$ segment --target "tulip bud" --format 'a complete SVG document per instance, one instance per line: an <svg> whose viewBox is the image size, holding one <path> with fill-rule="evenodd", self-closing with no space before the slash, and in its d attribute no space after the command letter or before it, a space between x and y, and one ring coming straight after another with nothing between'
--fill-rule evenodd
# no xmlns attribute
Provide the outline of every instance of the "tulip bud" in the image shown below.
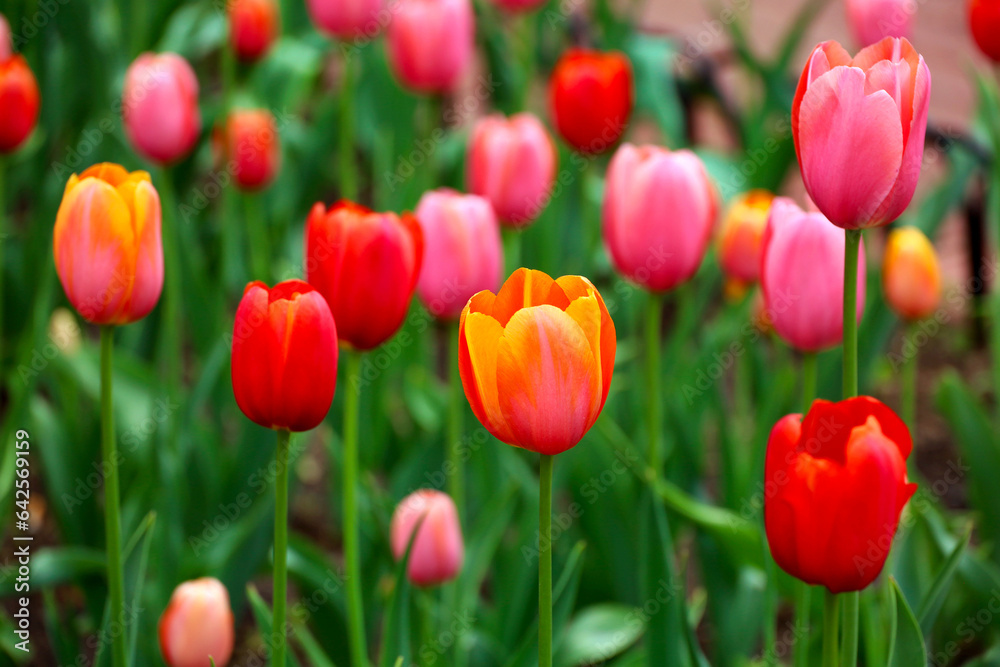
<svg viewBox="0 0 1000 667"><path fill-rule="evenodd" d="M909 35L913 17L916 10L916 0L846 0L847 17L856 41L861 46L873 45L886 37L905 37Z"/></svg>
<svg viewBox="0 0 1000 667"><path fill-rule="evenodd" d="M754 190L737 197L732 203L723 219L719 234L719 262L723 270L728 277L744 283L752 283L757 281L759 277L762 242L770 207L775 195L763 190Z"/></svg>
<svg viewBox="0 0 1000 667"><path fill-rule="evenodd" d="M12 54L10 30L5 18L0 14L0 154L12 152L16 149L29 137L37 122L40 102L38 86L35 78L25 59L20 55Z"/></svg>
<svg viewBox="0 0 1000 667"><path fill-rule="evenodd" d="M99 325L124 324L144 318L157 303L163 286L163 256L161 238L161 206L158 194L145 171L128 172L118 164L105 163L92 166L79 175L72 175L67 183L57 215L53 238L55 265L66 295L72 305L86 320Z"/></svg>
<svg viewBox="0 0 1000 667"><path fill-rule="evenodd" d="M382 18L382 0L307 0L306 4L310 17L319 29L332 36L342 40L365 40L374 38L383 26L383 21L392 21L391 17Z"/></svg>
<svg viewBox="0 0 1000 667"><path fill-rule="evenodd" d="M219 580L205 577L183 583L174 590L168 606L159 620L159 642L164 661L168 667L207 667L213 659L217 667L226 667L232 653L234 642L234 621L227 590Z"/></svg>
<svg viewBox="0 0 1000 667"><path fill-rule="evenodd" d="M540 214L549 200L556 175L557 155L555 146L541 122L533 114L522 112L505 119L502 115L497 114L481 119L473 128L468 146L466 181L469 190L488 199L502 222L513 227L519 227L529 224Z"/></svg>
<svg viewBox="0 0 1000 667"><path fill-rule="evenodd" d="M275 0L230 0L228 6L230 44L239 59L245 61L254 61L264 56L271 47L278 33L279 13Z"/></svg>
<svg viewBox="0 0 1000 667"><path fill-rule="evenodd" d="M193 148L201 130L201 118L198 106L198 82L189 64L179 55L172 53L157 54L143 53L131 64L126 73L123 92L122 111L126 133L134 148L145 157L159 164L169 164L182 158Z"/></svg>
<svg viewBox="0 0 1000 667"><path fill-rule="evenodd" d="M470 0L401 0L388 27L387 44L390 65L397 79L413 90L425 93L448 92L454 89L471 62L474 46L474 14Z"/></svg>
<svg viewBox="0 0 1000 667"><path fill-rule="evenodd" d="M932 315L939 305L941 294L941 279L937 256L929 239L916 227L898 227L889 233L883 262L883 289L889 306L903 319L918 320Z"/></svg>
<svg viewBox="0 0 1000 667"><path fill-rule="evenodd" d="M992 61L1000 63L1000 0L971 0L969 4L969 24L975 42L983 54Z"/></svg>
<svg viewBox="0 0 1000 667"><path fill-rule="evenodd" d="M556 64L550 79L550 109L557 131L568 144L579 152L594 154L602 153L614 145L623 134L628 124L633 105L633 79L630 61L622 52L613 51L604 53L597 51L574 48L566 51Z"/></svg>
<svg viewBox="0 0 1000 667"><path fill-rule="evenodd" d="M616 345L615 327L602 298L591 282L581 276L563 276L555 281L543 272L519 268L507 280L496 295L488 291L475 294L461 314L459 340L459 369L466 397L479 421L499 440L540 454L553 455L574 447L596 421L607 397L614 368Z"/></svg>
<svg viewBox="0 0 1000 667"><path fill-rule="evenodd" d="M808 60L799 82L792 107L792 131L805 187L818 208L834 224L847 230L888 224L903 212L912 198L921 169L931 83L930 73L923 59L906 39L887 38L860 51L853 59L837 42L831 41L818 45Z"/></svg>
<svg viewBox="0 0 1000 667"><path fill-rule="evenodd" d="M308 280L326 298L336 322L340 341L360 350L368 350L378 346L393 335L403 323L420 273L423 241L420 228L413 214L377 213L357 204L341 200L328 209L320 202L314 206L307 219L305 253Z"/></svg>
<svg viewBox="0 0 1000 667"><path fill-rule="evenodd" d="M668 290L692 277L700 265L708 246L717 210L715 190L700 159L688 150L671 151L655 146L636 146L626 143L617 150L608 167L602 217L604 243L617 270L646 289L657 291Z"/></svg>
<svg viewBox="0 0 1000 667"><path fill-rule="evenodd" d="M255 109L253 110L236 110L230 113L225 130L220 137L226 160L233 172L234 180L238 187L245 190L257 190L265 188L272 182L280 166L280 140L275 119L268 110Z"/></svg>
<svg viewBox="0 0 1000 667"><path fill-rule="evenodd" d="M412 539L407 567L407 576L412 583L419 586L434 586L454 579L461 570L464 557L463 537L456 507L451 497L444 493L433 489L421 489L409 495L400 502L393 515L390 528L393 556L398 561L403 558ZM413 537L415 529L418 533Z"/></svg>
<svg viewBox="0 0 1000 667"><path fill-rule="evenodd" d="M816 400L803 420L800 414L787 415L774 426L767 445L764 486L770 490L764 500L766 534L774 560L785 572L809 584L826 586L833 593L861 590L870 584L882 570L904 506L918 486L908 483L906 461L912 450L912 441L906 425L892 410L872 397L861 396L834 403Z"/></svg>
<svg viewBox="0 0 1000 667"><path fill-rule="evenodd" d="M763 243L760 279L766 306L775 330L787 343L800 350L810 352L841 344L843 333L843 299L845 234L828 222L821 213L805 213L789 198L776 198L771 207ZM857 290L857 318L859 323L864 309L866 266L863 241L859 251Z"/></svg>
<svg viewBox="0 0 1000 667"><path fill-rule="evenodd" d="M475 195L463 195L448 189L428 191L422 196L415 213L423 235L423 258L417 286L417 293L427 309L435 316L446 319L457 319L466 303L474 294L483 290L496 290L500 285L502 268L502 246L498 223L492 208L487 200Z"/></svg>
<svg viewBox="0 0 1000 667"><path fill-rule="evenodd" d="M322 421L329 410L335 392L338 356L337 331L330 309L320 293L304 281L288 280L269 288L259 280L247 285L235 317L232 346L232 383L236 402L247 417L261 426L298 432L312 429Z"/></svg>

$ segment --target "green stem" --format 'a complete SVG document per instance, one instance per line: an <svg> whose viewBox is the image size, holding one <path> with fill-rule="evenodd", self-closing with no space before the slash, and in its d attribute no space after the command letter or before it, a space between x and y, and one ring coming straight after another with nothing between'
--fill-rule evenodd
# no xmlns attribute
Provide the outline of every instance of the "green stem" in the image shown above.
<svg viewBox="0 0 1000 667"><path fill-rule="evenodd" d="M777 585L775 573L775 564L768 545L764 540L763 549L763 555L767 580L764 595L763 631L764 635L764 664L770 667L775 666L776 650Z"/></svg>
<svg viewBox="0 0 1000 667"><path fill-rule="evenodd" d="M857 361L858 357L857 342L857 320L856 316L857 300L857 277L859 250L862 236L861 230L845 230L845 261L843 307L843 385L842 390L844 399L857 396L858 392L858 374Z"/></svg>
<svg viewBox="0 0 1000 667"><path fill-rule="evenodd" d="M519 101L520 110L527 110L528 102L532 99L531 90L535 72L535 14L531 12L524 12L521 16L516 18L520 23L515 38L519 39L523 72L523 84L521 88L521 97Z"/></svg>
<svg viewBox="0 0 1000 667"><path fill-rule="evenodd" d="M457 323L451 323L449 334L449 355L448 359L449 375L449 432L448 436L449 484L449 490L458 510L460 518L465 516L465 491L463 463L461 457L461 440L463 428L463 408L462 401L464 394L461 383L459 368L459 328Z"/></svg>
<svg viewBox="0 0 1000 667"><path fill-rule="evenodd" d="M5 366L4 361L4 350L1 342L6 339L3 334L4 327L3 298L4 257L7 244L7 232L5 202L5 159L0 155L0 389L2 389L4 381L6 378L4 371Z"/></svg>
<svg viewBox="0 0 1000 667"><path fill-rule="evenodd" d="M418 136L424 140L424 146L418 149L425 154L425 163L423 167L424 186L422 190L430 190L438 185L436 178L436 157L440 136L435 137L435 132L439 129L441 118L441 111L442 97L437 94L428 94L421 97L418 106L417 113L419 117L419 124L420 132Z"/></svg>
<svg viewBox="0 0 1000 667"><path fill-rule="evenodd" d="M240 271L241 265L240 259L242 254L239 241L239 232L234 215L236 190L232 180L234 174L229 174L230 181L222 187L222 197L219 226L223 250L221 260L221 272L223 284L230 289L238 289L245 280L245 275ZM236 85L236 70L235 55L228 42L220 49L222 80L222 121L225 128L232 106L232 100Z"/></svg>
<svg viewBox="0 0 1000 667"><path fill-rule="evenodd" d="M823 642L822 667L838 667L838 643L839 621L839 597L828 591L824 591Z"/></svg>
<svg viewBox="0 0 1000 667"><path fill-rule="evenodd" d="M815 352L805 352L802 357L802 414L805 415L809 410L816 396L817 390L817 357Z"/></svg>
<svg viewBox="0 0 1000 667"><path fill-rule="evenodd" d="M855 591L839 595L843 599L844 617L842 659L843 667L853 667L857 664L858 644L859 612L859 602L860 592Z"/></svg>
<svg viewBox="0 0 1000 667"><path fill-rule="evenodd" d="M796 580L795 618L796 628L795 636L800 638L794 646L794 667L808 667L809 661L809 651L808 641L810 625L811 587L806 582Z"/></svg>
<svg viewBox="0 0 1000 667"><path fill-rule="evenodd" d="M260 210L262 203L260 198L256 194L246 193L243 197L244 202L246 227L250 237L250 245L251 263L254 279L259 279L270 285L270 269L269 253L270 243L268 237L268 231Z"/></svg>
<svg viewBox="0 0 1000 667"><path fill-rule="evenodd" d="M358 528L356 498L356 489L358 473L358 428L360 397L360 387L354 384L354 379L360 376L362 357L360 352L347 350L347 391L344 404L343 443L343 516L344 535L343 540L346 584L348 591L348 617L351 664L355 667L367 667L367 660L361 576L359 560Z"/></svg>
<svg viewBox="0 0 1000 667"><path fill-rule="evenodd" d="M911 436L915 441L915 420L917 373L917 347L913 343L915 334L917 330L916 324L911 322L906 325L904 340L904 348L902 352L904 356L900 379L901 409L901 416L910 430ZM912 354L905 356L907 352L907 341L909 341L909 346L912 350Z"/></svg>
<svg viewBox="0 0 1000 667"><path fill-rule="evenodd" d="M506 268L506 275L512 274L521 264L521 240L522 232L514 228L505 226L501 229L504 254L504 260Z"/></svg>
<svg viewBox="0 0 1000 667"><path fill-rule="evenodd" d="M102 326L101 331L100 377L101 381L101 445L105 476L104 482L105 492L106 555L107 575L110 600L110 625L124 623L124 588L121 555L120 495L118 466L119 462L114 432L112 378L114 327ZM126 632L112 633L112 662L115 667L126 667Z"/></svg>
<svg viewBox="0 0 1000 667"><path fill-rule="evenodd" d="M357 172L354 156L354 146L353 127L354 123L355 65L351 56L345 56L342 66L342 77L340 95L340 115L339 160L340 192L341 198L355 201L358 195Z"/></svg>
<svg viewBox="0 0 1000 667"><path fill-rule="evenodd" d="M289 454L291 434L287 429L277 430L277 446L276 459L277 473L275 493L274 559L273 582L272 667L284 667L286 662L286 650L287 644L286 631L287 562L288 522Z"/></svg>
<svg viewBox="0 0 1000 667"><path fill-rule="evenodd" d="M662 430L661 395L661 329L663 298L662 294L650 292L648 297L645 324L646 378L648 444L647 455L648 464L658 477L662 472L660 436Z"/></svg>
<svg viewBox="0 0 1000 667"><path fill-rule="evenodd" d="M538 641L538 667L552 667L552 578L551 533L553 456L542 454L540 458L539 484L540 494L539 519L539 618Z"/></svg>
<svg viewBox="0 0 1000 667"><path fill-rule="evenodd" d="M179 400L180 389L182 382L182 351L181 317L182 288L177 222L175 215L175 201L171 171L165 167L161 172L158 190L160 195L162 212L162 239L163 245L165 289L163 296L162 346L160 350L161 373L167 378L168 391L174 400ZM177 442L175 425L171 430L171 447Z"/></svg>

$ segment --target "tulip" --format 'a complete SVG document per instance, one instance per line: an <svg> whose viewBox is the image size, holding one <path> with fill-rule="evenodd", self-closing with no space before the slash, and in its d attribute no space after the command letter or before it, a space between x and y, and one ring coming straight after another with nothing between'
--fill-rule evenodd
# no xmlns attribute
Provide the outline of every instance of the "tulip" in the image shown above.
<svg viewBox="0 0 1000 667"><path fill-rule="evenodd" d="M397 506L392 518L390 528L392 553L397 561L402 560L409 546L410 552L407 567L407 575L411 582L419 586L432 586L452 580L460 573L464 557L464 544L456 506L451 497L440 491L429 489L421 489L409 495Z"/></svg>
<svg viewBox="0 0 1000 667"><path fill-rule="evenodd" d="M598 291L585 277L567 276L554 280L543 272L519 268L507 280L496 295L486 290L475 295L461 312L459 340L459 368L464 391L477 418L498 440L545 455L555 455L575 446L595 422L607 397L613 372L616 343L614 324Z"/></svg>
<svg viewBox="0 0 1000 667"><path fill-rule="evenodd" d="M916 10L916 0L846 0L847 17L857 43L862 46L874 44L886 37L907 37L910 32L913 16Z"/></svg>
<svg viewBox="0 0 1000 667"><path fill-rule="evenodd" d="M840 305L843 300L845 235L829 223L821 213L805 213L792 200L777 197L772 205L764 237L760 278L766 306L776 332L789 344L804 352L813 352L840 344L843 333L843 311ZM863 244L859 252L857 291L857 320L860 321L864 309L866 268Z"/></svg>
<svg viewBox="0 0 1000 667"><path fill-rule="evenodd" d="M789 574L809 584L826 586L833 593L861 590L870 584L883 568L903 507L916 490L916 484L907 483L906 462L913 446L906 424L890 409L873 397L861 396L834 403L817 399L803 420L800 414L788 415L777 422L770 434L766 452L765 487L774 490L765 496L765 526L770 549L777 564Z"/></svg>
<svg viewBox="0 0 1000 667"><path fill-rule="evenodd" d="M565 141L577 151L594 154L602 153L616 143L625 131L633 106L633 78L631 64L624 54L616 51L604 52L575 48L566 51L556 64L550 79L550 109L556 129Z"/></svg>
<svg viewBox="0 0 1000 667"><path fill-rule="evenodd" d="M72 175L67 183L57 215L53 238L55 265L67 297L75 309L88 321L101 325L124 324L144 318L157 303L162 289L164 275L161 236L161 208L158 194L145 171L128 172L118 164L105 163L92 166L79 175Z"/></svg>
<svg viewBox="0 0 1000 667"><path fill-rule="evenodd" d="M471 62L474 46L474 15L471 0L401 0L388 27L387 44L389 61L394 74L403 84L416 91L426 93L444 93L454 89Z"/></svg>
<svg viewBox="0 0 1000 667"><path fill-rule="evenodd" d="M626 143L617 150L608 167L602 219L604 241L617 270L646 289L657 291L668 290L692 277L700 265L708 246L717 209L715 190L700 159L688 150L671 151L655 146L636 146Z"/></svg>
<svg viewBox="0 0 1000 667"><path fill-rule="evenodd" d="M1000 62L1000 0L971 0L969 6L969 21L972 34L977 45L984 55L995 62Z"/></svg>
<svg viewBox="0 0 1000 667"><path fill-rule="evenodd" d="M126 73L123 93L122 110L126 134L137 151L150 160L163 165L172 163L185 156L195 145L201 129L201 118L198 106L198 82L188 62L175 53L156 54L144 53L131 64Z"/></svg>
<svg viewBox="0 0 1000 667"><path fill-rule="evenodd" d="M494 212L487 200L475 195L462 195L447 188L428 192L422 196L415 213L423 235L423 256L417 287L418 296L432 314L442 319L457 319L466 303L474 294L483 290L495 290L500 286L502 266L502 247L499 228Z"/></svg>
<svg viewBox="0 0 1000 667"><path fill-rule="evenodd" d="M168 606L159 620L159 642L164 661L169 667L207 667L212 659L218 667L225 667L232 654L234 642L234 620L228 593L224 585L216 579L206 577L182 583L174 590Z"/></svg>
<svg viewBox="0 0 1000 667"><path fill-rule="evenodd" d="M31 133L37 123L40 101L39 92L36 80L26 61L21 55L11 54L10 41L10 29L5 19L0 14L0 154L12 152L22 144Z"/></svg>
<svg viewBox="0 0 1000 667"><path fill-rule="evenodd" d="M536 9L545 4L546 0L493 0L494 4L506 11L512 13L517 13L528 12Z"/></svg>
<svg viewBox="0 0 1000 667"><path fill-rule="evenodd" d="M892 230L888 237L883 263L883 287L888 304L900 317L910 320L919 320L932 315L940 303L941 291L941 278L937 255L929 239L916 227L901 227Z"/></svg>
<svg viewBox="0 0 1000 667"><path fill-rule="evenodd" d="M316 427L327 414L334 395L338 355L336 327L328 305L317 290L303 281L289 280L269 288L259 280L248 284L236 313L232 345L232 384L237 404L248 418L265 428L305 431Z"/></svg>
<svg viewBox="0 0 1000 667"><path fill-rule="evenodd" d="M225 130L220 137L224 152L236 183L240 188L247 190L257 190L267 187L274 178L280 165L280 140L275 119L268 110L260 109L237 110L230 113Z"/></svg>
<svg viewBox="0 0 1000 667"><path fill-rule="evenodd" d="M753 283L759 279L761 251L769 211L774 195L764 190L753 190L736 198L729 208L723 220L719 234L719 263L728 277L743 283Z"/></svg>
<svg viewBox="0 0 1000 667"><path fill-rule="evenodd" d="M887 38L862 50L853 59L837 42L831 41L818 45L808 60L799 82L792 108L792 131L805 187L819 209L833 224L846 229L857 229L887 224L899 216L911 200L920 174L931 85L930 73L923 59L906 39Z"/></svg>
<svg viewBox="0 0 1000 667"><path fill-rule="evenodd" d="M8 60L12 54L12 36L9 24L4 15L0 14L0 62Z"/></svg>
<svg viewBox="0 0 1000 667"><path fill-rule="evenodd" d="M341 200L328 209L321 203L317 203L310 212L307 222L305 252L308 280L326 298L336 322L340 341L360 350L368 350L378 346L396 332L404 320L420 273L423 241L419 225L412 214L377 213L357 204Z"/></svg>
<svg viewBox="0 0 1000 667"><path fill-rule="evenodd" d="M382 26L380 14L382 7L382 0L307 0L306 5L311 18L318 28L330 35L343 40L353 39L367 40L375 37Z"/></svg>
<svg viewBox="0 0 1000 667"><path fill-rule="evenodd" d="M502 115L496 114L482 119L474 126L468 145L466 181L470 192L484 196L489 200L501 221L513 227L520 227L530 223L538 216L550 197L556 174L557 155L555 146L541 122L533 114L522 112L505 119Z"/></svg>
<svg viewBox="0 0 1000 667"><path fill-rule="evenodd" d="M278 34L279 12L275 0L230 0L228 7L230 43L237 57L244 61L254 61L264 56L271 47Z"/></svg>

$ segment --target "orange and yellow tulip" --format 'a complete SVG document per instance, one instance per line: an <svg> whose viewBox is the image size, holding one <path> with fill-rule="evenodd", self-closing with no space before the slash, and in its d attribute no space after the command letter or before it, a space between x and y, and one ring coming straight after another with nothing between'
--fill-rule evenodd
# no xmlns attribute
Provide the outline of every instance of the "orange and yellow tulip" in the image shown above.
<svg viewBox="0 0 1000 667"><path fill-rule="evenodd" d="M595 422L607 398L613 372L616 347L615 327L601 295L590 281L580 276L564 276L554 280L544 272L520 268L509 277L497 294L485 290L472 297L462 312L460 323L459 368L465 393L477 418L498 440L545 455L555 455L575 446Z"/></svg>
<svg viewBox="0 0 1000 667"><path fill-rule="evenodd" d="M939 306L941 297L941 278L937 255L929 239L917 227L900 227L892 230L889 234L883 261L883 287L887 303L902 319L918 320L931 316Z"/></svg>

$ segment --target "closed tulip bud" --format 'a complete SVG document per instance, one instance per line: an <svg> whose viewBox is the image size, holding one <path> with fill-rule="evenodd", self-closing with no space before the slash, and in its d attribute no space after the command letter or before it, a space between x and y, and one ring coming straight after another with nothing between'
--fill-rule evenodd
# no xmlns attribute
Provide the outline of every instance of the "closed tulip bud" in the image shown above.
<svg viewBox="0 0 1000 667"><path fill-rule="evenodd" d="M445 319L457 319L466 303L474 294L483 290L496 290L500 285L503 259L499 226L492 208L487 200L476 195L463 195L447 189L428 191L423 195L415 212L423 237L423 258L417 286L417 293L427 309L435 316Z"/></svg>
<svg viewBox="0 0 1000 667"><path fill-rule="evenodd" d="M157 164L170 164L187 155L194 146L201 130L201 118L198 106L198 84L195 74L185 59L174 53L155 54L143 53L131 64L126 73L123 92L122 111L126 133L135 150Z"/></svg>
<svg viewBox="0 0 1000 667"><path fill-rule="evenodd" d="M895 220L911 201L920 174L931 85L930 73L923 59L906 39L887 38L860 51L853 59L836 41L819 44L809 58L799 82L792 107L792 132L805 186L814 203L832 223L847 230L883 225Z"/></svg>
<svg viewBox="0 0 1000 667"><path fill-rule="evenodd" d="M474 46L474 15L471 0L400 0L388 27L387 44L390 65L397 79L413 90L424 93L441 93L453 90L471 62Z"/></svg>
<svg viewBox="0 0 1000 667"><path fill-rule="evenodd" d="M277 36L279 23L279 12L275 0L230 0L228 6L230 44L239 60L254 61L264 56L271 47Z"/></svg>
<svg viewBox="0 0 1000 667"><path fill-rule="evenodd" d="M429 489L421 489L404 498L395 509L390 526L391 547L396 561L401 560L410 546L410 552L407 567L407 576L412 583L419 586L434 586L454 579L461 570L464 558L464 544L456 506L451 497L440 491Z"/></svg>
<svg viewBox="0 0 1000 667"><path fill-rule="evenodd" d="M1000 0L971 0L969 4L969 21L972 34L977 45L984 55L995 62L1000 62Z"/></svg>
<svg viewBox="0 0 1000 667"><path fill-rule="evenodd" d="M128 172L119 165L105 163L92 166L79 175L72 175L68 181L58 210L53 236L55 266L68 300L86 320L98 325L121 325L146 317L157 303L162 289L164 273L161 237L161 203L157 192L145 171Z"/></svg>
<svg viewBox="0 0 1000 667"><path fill-rule="evenodd" d="M0 14L0 153L9 153L19 147L30 135L36 125L39 111L40 97L36 80L25 59L20 55L12 54L10 30L5 18Z"/></svg>
<svg viewBox="0 0 1000 667"><path fill-rule="evenodd" d="M628 124L633 105L633 76L630 62L624 54L616 51L604 52L575 48L567 51L556 64L549 83L550 107L554 123L559 134L574 149L582 153L599 154L611 148L623 134Z"/></svg>
<svg viewBox="0 0 1000 667"><path fill-rule="evenodd" d="M937 255L929 239L916 227L901 227L892 230L889 235L884 255L882 276L884 293L889 306L903 319L918 320L931 316L939 306L941 295L941 278Z"/></svg>
<svg viewBox="0 0 1000 667"><path fill-rule="evenodd" d="M817 399L804 419L798 414L788 415L775 424L766 447L765 486L775 492L765 495L765 528L772 556L783 570L808 584L825 586L833 593L857 591L867 586L881 573L904 506L916 490L916 484L908 483L906 460L912 451L912 441L906 425L892 410L874 398L861 396L834 403Z"/></svg>
<svg viewBox="0 0 1000 667"><path fill-rule="evenodd" d="M245 190L257 190L265 188L272 182L280 166L281 153L279 136L276 122L273 116L268 110L260 109L232 111L229 117L226 126L220 137L223 153L238 187Z"/></svg>
<svg viewBox="0 0 1000 667"><path fill-rule="evenodd" d="M719 234L718 245L719 262L727 277L746 283L754 283L759 279L761 251L764 233L770 208L774 195L764 190L753 190L738 197L733 201L723 219Z"/></svg>
<svg viewBox="0 0 1000 667"><path fill-rule="evenodd" d="M424 238L413 214L377 213L355 203L340 201L328 209L321 203L317 203L310 212L306 225L305 257L308 280L326 298L336 322L340 341L356 349L368 350L378 346L392 336L404 321L420 273Z"/></svg>
<svg viewBox="0 0 1000 667"><path fill-rule="evenodd" d="M710 239L717 209L715 190L700 159L688 150L671 151L655 146L636 146L626 143L617 150L608 167L602 217L604 241L616 269L637 284L654 291L668 290L689 279L700 266Z"/></svg>
<svg viewBox="0 0 1000 667"><path fill-rule="evenodd" d="M861 47L874 44L887 37L907 37L910 32L913 17L916 10L916 0L846 0L847 17L856 41Z"/></svg>
<svg viewBox="0 0 1000 667"><path fill-rule="evenodd" d="M557 154L554 143L538 118L530 113L522 112L507 118L497 114L481 119L473 129L468 146L466 179L469 190L488 199L502 222L513 227L519 227L529 224L542 212L550 197L556 174Z"/></svg>
<svg viewBox="0 0 1000 667"><path fill-rule="evenodd" d="M313 23L322 31L329 35L343 40L354 39L370 39L375 37L382 27L383 20L380 16L382 0L307 0L306 5Z"/></svg>
<svg viewBox="0 0 1000 667"><path fill-rule="evenodd" d="M840 344L843 336L843 298L845 234L829 223L821 213L806 213L788 198L776 198L772 205L764 237L760 280L767 311L771 317L775 331L789 344L802 351L813 352ZM857 318L859 323L864 309L866 265L863 241L859 250L857 295Z"/></svg>
<svg viewBox="0 0 1000 667"><path fill-rule="evenodd" d="M208 667L213 659L216 667L224 667L228 664L234 646L234 621L227 590L221 582L213 578L201 578L183 583L174 590L168 606L159 620L159 642L164 661L168 667Z"/></svg>
<svg viewBox="0 0 1000 667"><path fill-rule="evenodd" d="M464 308L460 321L459 366L464 391L477 418L498 440L545 455L555 455L575 446L595 422L605 403L613 374L616 345L615 327L602 298L591 282L581 276L563 276L555 281L543 272L519 268L507 280L496 295L488 291L477 293Z"/></svg>
<svg viewBox="0 0 1000 667"><path fill-rule="evenodd" d="M261 426L295 432L310 430L319 424L327 414L335 392L338 356L337 331L330 309L320 293L302 280L289 280L269 288L259 281L248 284L236 313L233 333L231 375L236 402L247 417Z"/></svg>

